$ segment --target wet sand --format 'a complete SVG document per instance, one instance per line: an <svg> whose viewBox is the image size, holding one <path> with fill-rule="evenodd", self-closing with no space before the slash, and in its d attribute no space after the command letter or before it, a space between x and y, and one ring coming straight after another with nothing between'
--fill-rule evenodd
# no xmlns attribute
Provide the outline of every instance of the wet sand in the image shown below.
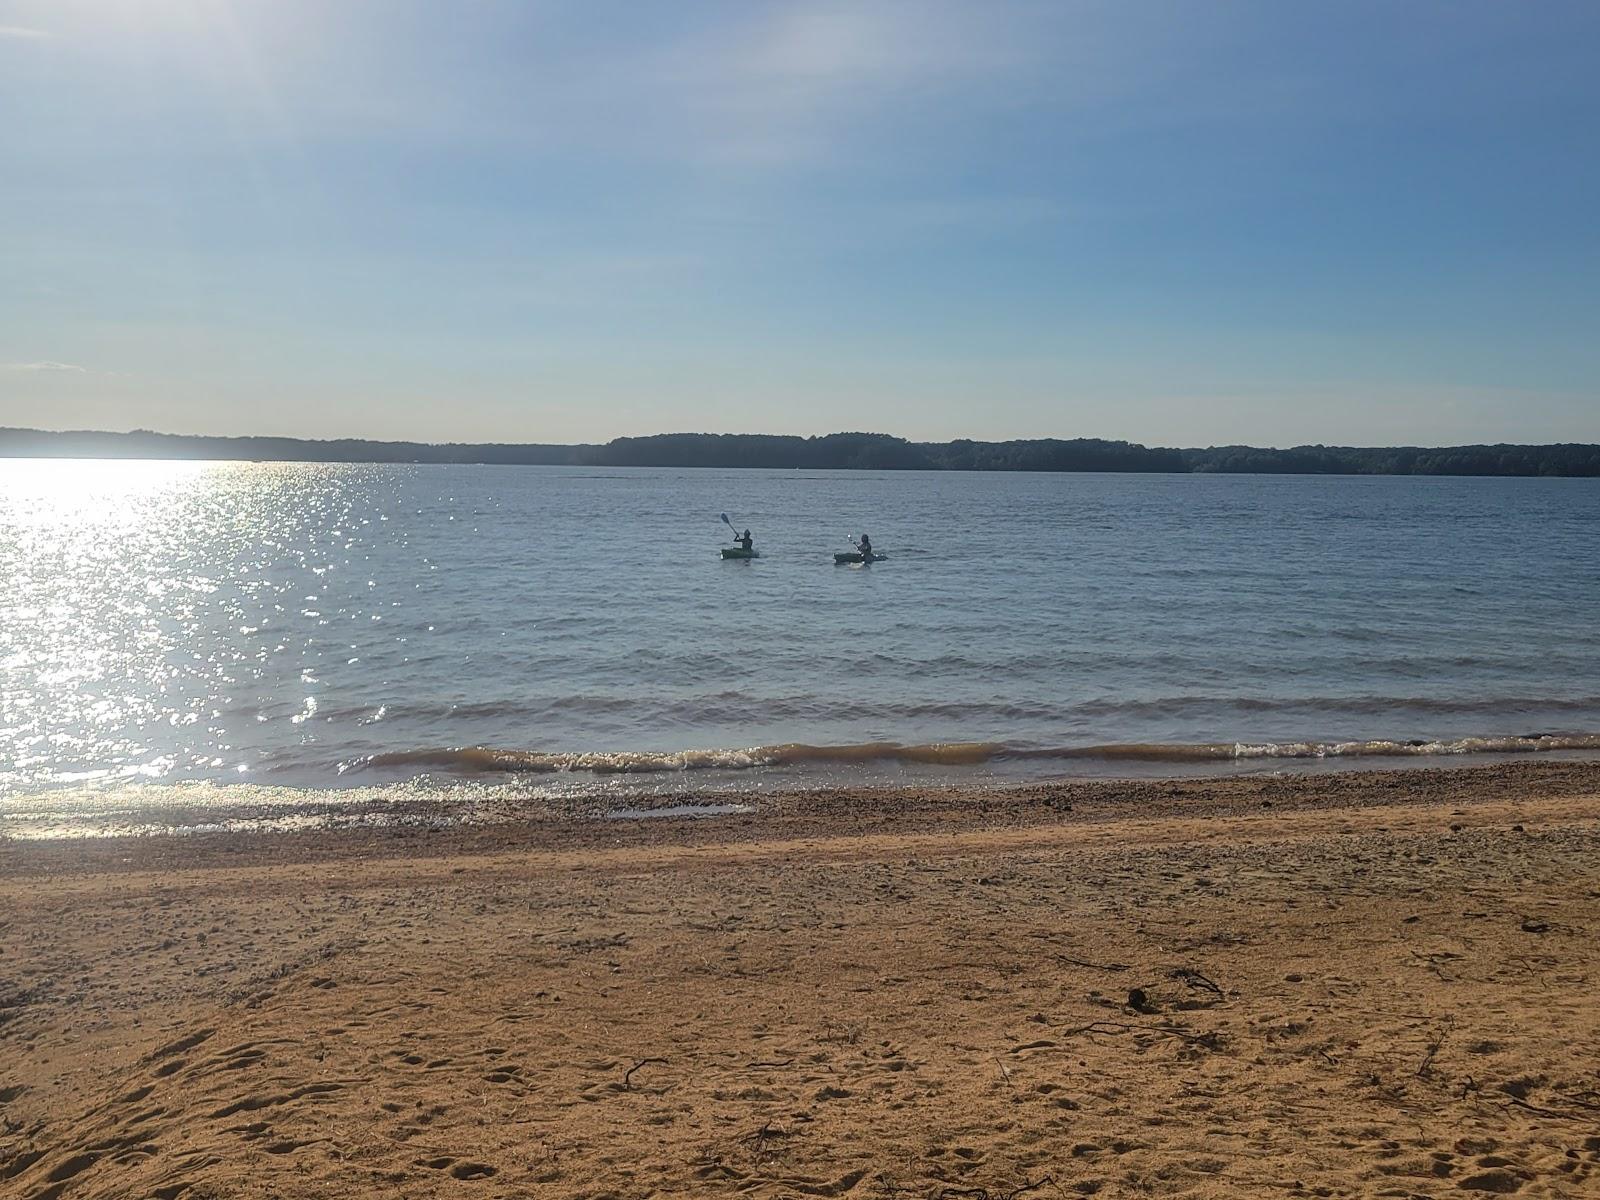
<svg viewBox="0 0 1600 1200"><path fill-rule="evenodd" d="M0 1195L30 1197L749 1195L885 1197L1158 1196L1589 1196L1600 1188L1600 765L1550 762L1478 768L1206 781L1078 783L1007 790L851 792L754 798L752 814L606 822L575 808L492 826L0 844Z"/></svg>

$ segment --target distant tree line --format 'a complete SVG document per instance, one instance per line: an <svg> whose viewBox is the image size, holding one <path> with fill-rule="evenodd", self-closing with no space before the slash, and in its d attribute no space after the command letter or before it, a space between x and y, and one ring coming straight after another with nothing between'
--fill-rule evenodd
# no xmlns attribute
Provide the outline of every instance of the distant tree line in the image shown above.
<svg viewBox="0 0 1600 1200"><path fill-rule="evenodd" d="M742 434L678 434L619 438L601 445L427 443L251 437L207 437L153 433L53 432L0 428L0 457L67 457L324 462L451 463L641 467L909 470L1527 476L1600 477L1600 445L1568 443L1549 445L1474 445L1442 448L1301 446L1286 449L1228 446L1188 449L1151 448L1135 443L1097 439L1032 439L990 443L963 439L944 443L919 443L883 434L843 433L812 437Z"/></svg>
<svg viewBox="0 0 1600 1200"><path fill-rule="evenodd" d="M0 457L279 461L304 462L457 463L536 465L564 465L574 463L576 453L593 447L532 444L439 444L351 439L323 440L270 437L218 437L165 434L141 430L125 433L81 431L61 432L0 428Z"/></svg>
<svg viewBox="0 0 1600 1200"><path fill-rule="evenodd" d="M1399 475L1544 476L1600 477L1600 445L1564 443L1545 445L1475 445L1434 448L1412 447L1364 448L1312 446L1265 450L1244 445L1179 451L1187 470L1198 472Z"/></svg>
<svg viewBox="0 0 1600 1200"><path fill-rule="evenodd" d="M846 469L909 470L938 468L919 447L902 439L883 435L843 433L823 436L680 434L618 438L604 445L584 448L579 461L614 466L750 467L784 469Z"/></svg>

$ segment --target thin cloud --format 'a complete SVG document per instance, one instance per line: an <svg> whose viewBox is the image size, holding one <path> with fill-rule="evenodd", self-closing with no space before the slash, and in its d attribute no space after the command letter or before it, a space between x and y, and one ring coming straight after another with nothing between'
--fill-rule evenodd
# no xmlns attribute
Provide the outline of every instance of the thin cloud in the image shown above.
<svg viewBox="0 0 1600 1200"><path fill-rule="evenodd" d="M50 37L49 31L19 26L0 25L0 38L23 39L41 39Z"/></svg>
<svg viewBox="0 0 1600 1200"><path fill-rule="evenodd" d="M652 144L674 146L691 157L726 165L811 165L830 159L891 113L980 76L992 76L1015 64L1021 50L999 21L983 24L965 18L960 9L939 7L937 20L926 5L887 3L870 6L836 2L761 10L740 24L647 50L622 72L651 102L645 127Z"/></svg>
<svg viewBox="0 0 1600 1200"><path fill-rule="evenodd" d="M5 369L13 371L86 373L88 373L88 368L78 365L56 361L43 361L5 364Z"/></svg>

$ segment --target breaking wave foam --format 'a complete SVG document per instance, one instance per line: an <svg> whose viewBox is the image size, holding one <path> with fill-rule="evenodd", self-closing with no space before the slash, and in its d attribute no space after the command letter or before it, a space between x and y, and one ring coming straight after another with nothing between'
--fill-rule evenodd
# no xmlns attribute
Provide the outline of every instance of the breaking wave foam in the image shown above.
<svg viewBox="0 0 1600 1200"><path fill-rule="evenodd" d="M467 774L574 772L600 775L711 770L730 771L811 765L900 764L959 767L1011 760L1102 760L1110 762L1220 763L1270 759L1416 758L1490 754L1523 754L1562 751L1600 751L1600 734L1558 734L1554 733L1445 739L1184 743L1123 743L1074 747L1034 748L987 742L906 744L886 741L846 745L784 744L737 749L603 752L548 752L480 747L420 749L376 754L342 764L340 772L431 768Z"/></svg>
<svg viewBox="0 0 1600 1200"><path fill-rule="evenodd" d="M626 774L697 770L738 770L817 763L892 762L958 766L979 764L1007 756L1008 748L1001 743L937 743L918 745L878 742L853 745L817 746L798 742L741 749L686 750L669 752L587 752L555 753L475 747L427 749L376 754L345 765L345 770L432 767L467 772L587 772L597 774Z"/></svg>

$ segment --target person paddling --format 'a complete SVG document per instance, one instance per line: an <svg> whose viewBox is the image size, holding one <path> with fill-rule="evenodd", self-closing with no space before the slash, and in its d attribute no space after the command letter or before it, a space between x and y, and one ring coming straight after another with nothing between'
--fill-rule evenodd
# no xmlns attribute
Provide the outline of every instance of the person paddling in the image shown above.
<svg viewBox="0 0 1600 1200"><path fill-rule="evenodd" d="M864 560L870 560L873 556L873 552L869 535L863 531L860 539L859 548Z"/></svg>
<svg viewBox="0 0 1600 1200"><path fill-rule="evenodd" d="M735 542L743 556L753 556L753 541L751 532L747 527L741 534L726 512L720 514L720 519L729 529L733 533ZM724 551L724 558L732 555L733 551Z"/></svg>

